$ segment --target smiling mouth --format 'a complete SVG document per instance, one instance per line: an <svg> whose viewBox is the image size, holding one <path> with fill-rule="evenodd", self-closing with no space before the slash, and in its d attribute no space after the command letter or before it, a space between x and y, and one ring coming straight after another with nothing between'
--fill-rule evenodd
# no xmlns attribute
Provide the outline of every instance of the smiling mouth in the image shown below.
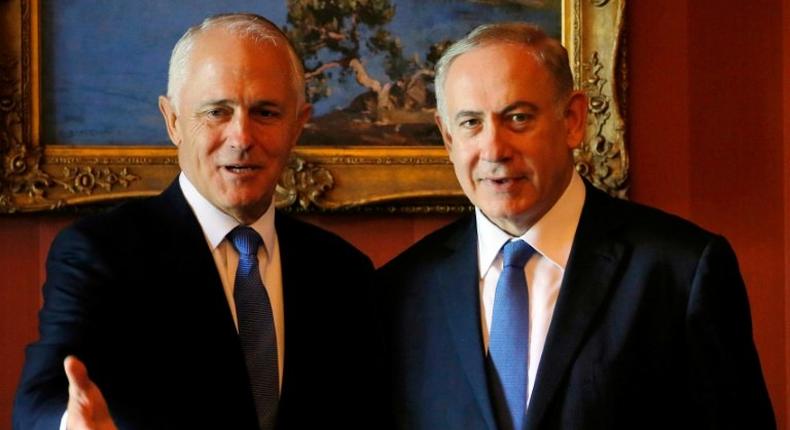
<svg viewBox="0 0 790 430"><path fill-rule="evenodd" d="M485 182L490 182L494 184L500 185L504 185L509 184L525 179L524 177L508 177L504 178L485 178L481 180Z"/></svg>
<svg viewBox="0 0 790 430"><path fill-rule="evenodd" d="M223 166L224 169L232 173L248 173L256 171L260 169L260 166L254 165L231 164Z"/></svg>

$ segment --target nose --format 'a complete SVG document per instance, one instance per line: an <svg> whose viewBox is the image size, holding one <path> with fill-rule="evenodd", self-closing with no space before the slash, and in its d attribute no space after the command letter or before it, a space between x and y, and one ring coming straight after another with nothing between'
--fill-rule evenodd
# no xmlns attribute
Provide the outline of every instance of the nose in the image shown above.
<svg viewBox="0 0 790 430"><path fill-rule="evenodd" d="M483 131L479 136L479 141L480 159L490 162L502 162L506 161L512 156L511 151L511 147L508 141L508 135L503 126L494 121L489 121Z"/></svg>
<svg viewBox="0 0 790 430"><path fill-rule="evenodd" d="M231 145L233 147L240 150L245 150L250 147L253 143L252 123L246 113L241 109L235 112L227 131L227 140Z"/></svg>

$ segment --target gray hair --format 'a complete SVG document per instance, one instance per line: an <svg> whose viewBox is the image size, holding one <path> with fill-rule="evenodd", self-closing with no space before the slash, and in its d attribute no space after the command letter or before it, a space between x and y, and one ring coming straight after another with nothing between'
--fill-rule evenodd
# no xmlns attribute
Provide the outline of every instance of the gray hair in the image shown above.
<svg viewBox="0 0 790 430"><path fill-rule="evenodd" d="M498 44L511 44L520 45L530 48L539 62L544 65L555 81L558 100L569 95L573 91L574 82L566 49L557 40L550 37L536 25L520 22L507 22L481 25L477 27L467 35L450 46L442 55L435 67L435 90L438 113L444 122L448 121L445 103L444 86L448 70L456 58L477 48Z"/></svg>
<svg viewBox="0 0 790 430"><path fill-rule="evenodd" d="M186 68L196 37L207 30L215 28L221 28L232 34L240 37L249 38L259 44L266 43L276 46L281 42L285 44L288 50L292 69L292 77L295 90L300 101L304 101L305 93L305 77L303 65L295 49L285 34L274 23L259 15L249 13L216 14L207 18L200 24L189 28L174 46L169 63L167 96L173 101L174 109L177 104L176 98L185 81Z"/></svg>

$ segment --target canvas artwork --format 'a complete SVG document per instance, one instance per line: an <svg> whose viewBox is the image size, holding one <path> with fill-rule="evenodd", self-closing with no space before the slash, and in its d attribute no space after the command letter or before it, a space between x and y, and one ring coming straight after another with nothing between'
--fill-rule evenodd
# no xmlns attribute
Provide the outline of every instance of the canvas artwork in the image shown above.
<svg viewBox="0 0 790 430"><path fill-rule="evenodd" d="M218 2L199 0L139 0L134 2L58 1L41 1L42 141L48 144L91 145L170 145L157 106L157 97L166 92L167 64L172 47L185 29L211 14L234 11L256 12L273 20L288 34L305 62L308 95L315 112L299 143L304 146L360 146L441 145L441 140L433 121L434 104L433 67L440 54L453 41L481 23L516 20L534 22L554 37L561 38L563 0L238 0Z"/></svg>
<svg viewBox="0 0 790 430"><path fill-rule="evenodd" d="M627 97L625 33L625 0L228 0L151 0L121 1L73 0L7 0L0 3L0 119L0 158L6 167L0 171L0 213L41 211L155 195L168 185L179 172L176 148L170 144L158 107L158 97L166 92L169 52L187 28L216 13L253 12L269 17L293 40L306 65L307 92L315 111L277 184L277 207L299 210L425 213L446 213L469 209L434 123L433 65L447 46L481 23L521 20L537 24L566 45L577 86L589 96L586 139L574 153L577 170L595 186L620 197L627 193L629 157L626 147L625 101Z"/></svg>

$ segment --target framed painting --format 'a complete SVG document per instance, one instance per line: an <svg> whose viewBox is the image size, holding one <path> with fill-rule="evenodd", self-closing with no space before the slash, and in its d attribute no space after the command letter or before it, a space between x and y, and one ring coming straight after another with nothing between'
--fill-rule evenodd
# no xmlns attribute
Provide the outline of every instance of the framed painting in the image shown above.
<svg viewBox="0 0 790 430"><path fill-rule="evenodd" d="M590 113L586 140L576 154L576 169L600 188L622 197L627 189L628 156L625 145L625 51L622 43L625 0L322 0L230 0L219 6L215 2L192 0L117 2L33 0L0 0L0 213L39 211L155 194L165 188L179 172L175 148L170 144L157 108L157 96L165 92L170 50L186 28L215 13L237 10L256 12L273 20L290 36L305 62L308 94L315 110L277 186L277 205L299 211L448 212L468 208L434 124L433 65L444 47L483 22L522 20L536 23L567 46L577 86L588 92Z"/></svg>

